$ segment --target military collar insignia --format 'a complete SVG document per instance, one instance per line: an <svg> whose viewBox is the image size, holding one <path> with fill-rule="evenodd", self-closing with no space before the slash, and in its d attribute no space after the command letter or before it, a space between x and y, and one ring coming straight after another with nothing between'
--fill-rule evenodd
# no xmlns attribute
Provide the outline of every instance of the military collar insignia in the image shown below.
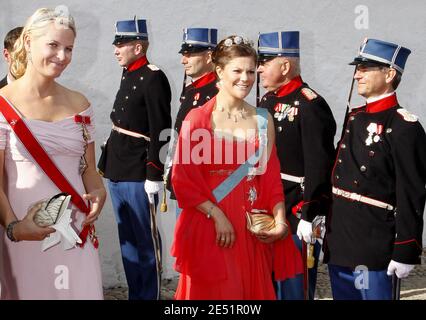
<svg viewBox="0 0 426 320"><path fill-rule="evenodd" d="M314 91L309 88L303 88L301 91L301 92L305 97L306 99L310 101L316 99L318 96Z"/></svg>
<svg viewBox="0 0 426 320"><path fill-rule="evenodd" d="M407 110L403 108L399 108L401 109L397 109L397 112L402 116L405 121L410 122L416 122L418 121L418 117L415 115L411 113Z"/></svg>
<svg viewBox="0 0 426 320"><path fill-rule="evenodd" d="M275 90L275 95L278 97L283 97L288 95L293 92L297 89L301 87L303 84L302 78L300 76L296 76L298 77L293 78L290 82L286 84L281 87L276 91Z"/></svg>
<svg viewBox="0 0 426 320"><path fill-rule="evenodd" d="M379 142L381 139L380 135L383 131L383 125L375 123L370 123L367 128L368 134L368 136L366 140L365 141L366 145L369 146L374 142L375 143Z"/></svg>

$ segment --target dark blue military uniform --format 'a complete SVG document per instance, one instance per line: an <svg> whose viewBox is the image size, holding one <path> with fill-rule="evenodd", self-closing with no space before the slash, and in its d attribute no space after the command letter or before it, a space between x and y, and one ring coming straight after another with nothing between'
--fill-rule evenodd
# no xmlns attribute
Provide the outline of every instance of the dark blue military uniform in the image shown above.
<svg viewBox="0 0 426 320"><path fill-rule="evenodd" d="M175 143L176 141L181 129L182 124L185 118L190 111L195 108L201 107L218 93L217 80L215 72L212 71L203 75L199 78L188 85L186 84L187 75L184 76L184 87L180 99L181 104L178 111L175 122ZM183 55L188 54L195 54L209 50L213 50L217 44L217 29L211 28L185 28L183 34L183 39L179 53ZM169 169L167 180L167 188L170 192L170 199L176 199L171 182L172 168ZM179 208L177 208L177 213L181 212ZM172 153L174 153L174 149L173 147Z"/></svg>
<svg viewBox="0 0 426 320"><path fill-rule="evenodd" d="M335 151L333 142L336 126L331 110L325 100L302 82L302 78L298 77L275 92L266 94L261 100L259 106L268 109L274 120L277 151L280 160L282 177L289 175L293 178L303 178L303 182L298 182L282 179L285 198L286 215L296 244L301 251L302 243L295 234L300 218L310 222L318 215L328 215L331 199L331 188L330 177ZM296 278L285 281L283 287L277 291L278 296L285 300L303 299L302 274ZM314 298L316 280L316 270L319 258L320 246L317 242L314 249L315 266L309 270L309 294L310 300ZM301 211L299 218L294 215L295 210Z"/></svg>
<svg viewBox="0 0 426 320"><path fill-rule="evenodd" d="M336 124L330 108L325 100L302 81L301 77L297 76L275 91L264 94L258 105L268 109L274 120L277 151L281 167L281 175L285 197L286 216L296 245L302 252L302 242L296 234L300 218L311 223L317 215L328 215L331 199L331 186L330 177L333 160L335 156L334 139ZM299 58L299 31L283 31L259 34L259 58L262 62L278 57ZM305 282L302 274L292 279L276 283L277 298L287 300L295 300L307 298L313 299L315 291L317 268L321 246L317 241L312 252L316 263L307 273L309 280ZM304 284L309 287L309 292L305 292Z"/></svg>
<svg viewBox="0 0 426 320"><path fill-rule="evenodd" d="M393 69L395 77L402 74L410 50L395 44L374 39L366 39L361 46L359 54L351 64L359 65L355 75L356 80L361 79L359 91L367 100L367 105L352 109L347 115L332 174L333 191L333 200L332 211L328 222L324 248L324 262L329 263L329 272L334 299L388 300L392 298L392 279L388 275L398 263L400 271L419 263L422 250L423 213L426 196L426 136L423 128L417 118L399 105L395 93L389 91L395 88L394 83L386 83L383 76L369 77L369 72L387 72ZM392 261L394 267L388 268ZM380 93L381 85L384 92Z"/></svg>
<svg viewBox="0 0 426 320"><path fill-rule="evenodd" d="M161 181L163 174L163 164L160 159L160 148L168 141L159 141L160 132L171 127L170 107L171 95L170 85L163 71L159 70L156 66L150 65L144 56L138 69L131 71L124 69L120 85L110 117L113 124L118 127L145 135L150 138L149 142L142 138L137 138L112 130L106 146L107 158L104 173L104 177L114 181L141 181L146 180Z"/></svg>
<svg viewBox="0 0 426 320"><path fill-rule="evenodd" d="M170 86L166 76L159 68L149 63L144 54L124 69L121 79L120 87L117 93L111 114L113 129L106 144L101 163L104 176L107 180L115 215L117 221L123 264L129 289L129 299L141 299L146 300L159 299L161 280L161 240L156 229L155 216L155 204L151 205L145 189L146 180L150 180L151 184L163 180L163 163L164 159L160 159L160 152L166 141L160 141L160 134L167 129L166 136L170 135L171 125L170 107L171 97ZM117 22L115 39L113 44L118 46L126 42L138 40L147 40L146 21L134 19Z"/></svg>
<svg viewBox="0 0 426 320"><path fill-rule="evenodd" d="M425 188L426 178L426 136L423 128L416 118L399 105L395 94L391 96L352 110L345 125L344 134L339 144L337 156L332 175L334 190L332 217L327 230L325 262L354 269L363 264L371 270L385 270L391 259L405 264L419 264L422 251L423 213L426 194ZM357 194L390 205L386 208L346 198L344 191Z"/></svg>

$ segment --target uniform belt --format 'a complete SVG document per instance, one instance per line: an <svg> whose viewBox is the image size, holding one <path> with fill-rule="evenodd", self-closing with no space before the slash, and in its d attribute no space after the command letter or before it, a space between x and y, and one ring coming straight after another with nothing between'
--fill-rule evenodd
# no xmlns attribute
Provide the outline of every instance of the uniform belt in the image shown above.
<svg viewBox="0 0 426 320"><path fill-rule="evenodd" d="M112 130L116 131L123 134L137 138L142 138L146 140L146 141L150 141L150 139L149 137L139 133L128 130L118 127L113 124L112 126Z"/></svg>
<svg viewBox="0 0 426 320"><path fill-rule="evenodd" d="M391 205L387 203L377 200L355 193L354 193L347 191L334 187L332 189L333 194L355 201L358 201L364 203L384 209L391 211L395 208Z"/></svg>
<svg viewBox="0 0 426 320"><path fill-rule="evenodd" d="M304 183L305 177L300 177L287 174L283 173L281 173L281 179L284 180L297 183L302 184Z"/></svg>

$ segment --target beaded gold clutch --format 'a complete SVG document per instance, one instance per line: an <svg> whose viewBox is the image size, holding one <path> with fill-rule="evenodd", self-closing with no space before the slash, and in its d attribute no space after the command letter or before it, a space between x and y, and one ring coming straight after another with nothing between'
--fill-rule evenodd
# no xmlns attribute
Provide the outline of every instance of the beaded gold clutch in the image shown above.
<svg viewBox="0 0 426 320"><path fill-rule="evenodd" d="M247 225L247 229L251 232L255 234L256 234L262 231L268 231L274 228L275 226L275 220L273 216L263 212L267 212L267 210L263 210L254 209L253 208L251 212L246 212Z"/></svg>

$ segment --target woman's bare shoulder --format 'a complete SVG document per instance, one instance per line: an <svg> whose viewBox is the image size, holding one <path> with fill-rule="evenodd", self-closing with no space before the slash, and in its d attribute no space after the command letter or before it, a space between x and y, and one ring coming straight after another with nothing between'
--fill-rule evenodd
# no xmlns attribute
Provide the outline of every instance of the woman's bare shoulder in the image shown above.
<svg viewBox="0 0 426 320"><path fill-rule="evenodd" d="M13 94L14 90L12 89L14 88L16 84L12 83L11 83L0 89L0 95L10 100L10 98Z"/></svg>
<svg viewBox="0 0 426 320"><path fill-rule="evenodd" d="M59 89L64 96L66 100L70 107L71 108L73 109L75 113L79 113L87 109L90 105L90 103L86 97L81 93L62 86L61 85Z"/></svg>

